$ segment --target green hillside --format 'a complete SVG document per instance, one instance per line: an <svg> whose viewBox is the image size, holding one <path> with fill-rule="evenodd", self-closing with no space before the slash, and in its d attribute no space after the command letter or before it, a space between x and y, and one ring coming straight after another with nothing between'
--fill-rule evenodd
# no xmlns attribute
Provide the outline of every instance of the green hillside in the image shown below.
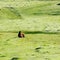
<svg viewBox="0 0 60 60"><path fill-rule="evenodd" d="M55 1L51 0L53 1L47 0L49 1L45 0L44 1L38 0L40 1L34 0L0 0L0 60L60 60L60 5L58 5L60 1L56 0L58 1L53 0ZM21 31L24 33L25 37L26 38L19 38L18 36L18 32Z"/></svg>
<svg viewBox="0 0 60 60"><path fill-rule="evenodd" d="M11 3L8 2L3 5L4 2L1 2L0 6L1 4L0 13L0 25L1 23L0 27L1 25L0 31L17 31L21 30L26 31L42 31L45 32L43 31L47 32L45 31L50 32L60 32L60 6L56 4L60 3L57 1L50 2L52 1L49 2L48 0L47 2L43 1L37 2L39 1L32 1L34 2L30 1L32 2L9 2ZM9 22L10 20L10 24ZM12 25L14 26L11 26Z"/></svg>

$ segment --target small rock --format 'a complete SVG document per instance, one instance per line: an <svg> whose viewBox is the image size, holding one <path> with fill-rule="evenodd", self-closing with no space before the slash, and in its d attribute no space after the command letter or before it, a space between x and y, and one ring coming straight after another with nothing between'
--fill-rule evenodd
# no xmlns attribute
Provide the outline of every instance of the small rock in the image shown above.
<svg viewBox="0 0 60 60"><path fill-rule="evenodd" d="M40 51L38 50L42 48L40 47L35 48L35 51L38 52Z"/></svg>
<svg viewBox="0 0 60 60"><path fill-rule="evenodd" d="M56 5L60 5L60 3L59 3Z"/></svg>
<svg viewBox="0 0 60 60"><path fill-rule="evenodd" d="M20 58L14 57L10 60L18 60Z"/></svg>

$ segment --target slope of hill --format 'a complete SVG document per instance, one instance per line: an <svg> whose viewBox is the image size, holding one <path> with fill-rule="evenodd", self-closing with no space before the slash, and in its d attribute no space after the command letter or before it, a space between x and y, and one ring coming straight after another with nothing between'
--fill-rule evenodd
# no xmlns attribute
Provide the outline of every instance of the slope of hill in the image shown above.
<svg viewBox="0 0 60 60"><path fill-rule="evenodd" d="M14 31L22 30L25 31L45 31L52 32L50 31L55 32L60 32L60 6L56 4L60 3L57 1L52 1L54 2L50 1L51 2L47 1L48 2L43 1L37 2L39 1L32 1L34 2L30 1L32 2L8 2L4 4L3 5L4 2L1 3L0 6L1 4L0 9L0 24L1 22L0 27L0 31L11 31L9 30ZM10 24L9 22L10 20ZM11 26L12 25L14 26Z"/></svg>
<svg viewBox="0 0 60 60"><path fill-rule="evenodd" d="M58 2L60 1L54 1L56 0L52 1L47 0L45 1L40 1L40 0L38 1L34 0L36 1L28 0L0 0L0 60L60 60L60 6L56 4L60 3ZM25 33L25 38L18 38L18 31L21 31Z"/></svg>

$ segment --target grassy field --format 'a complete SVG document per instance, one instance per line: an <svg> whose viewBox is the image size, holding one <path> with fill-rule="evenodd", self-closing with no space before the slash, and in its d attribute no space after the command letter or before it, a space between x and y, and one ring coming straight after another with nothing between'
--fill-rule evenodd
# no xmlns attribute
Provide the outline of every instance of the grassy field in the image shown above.
<svg viewBox="0 0 60 60"><path fill-rule="evenodd" d="M5 33L0 33L1 34L0 37L0 60L10 60L14 57L20 58L18 59L21 60L59 60L60 58L60 34L25 34L25 38L21 38L23 39L17 37L17 33L7 33L3 34ZM40 49L35 49L38 48ZM2 37L3 36L5 37Z"/></svg>
<svg viewBox="0 0 60 60"><path fill-rule="evenodd" d="M60 6L56 4L60 3L58 2L60 1L38 1L22 0L24 1L20 0L21 1L17 0L19 1L7 0L9 1L5 0L4 1L2 0L0 2L0 60L60 60ZM18 38L18 31L21 31L25 33L25 38ZM16 59L11 59L14 58ZM6 1L8 2L5 2Z"/></svg>

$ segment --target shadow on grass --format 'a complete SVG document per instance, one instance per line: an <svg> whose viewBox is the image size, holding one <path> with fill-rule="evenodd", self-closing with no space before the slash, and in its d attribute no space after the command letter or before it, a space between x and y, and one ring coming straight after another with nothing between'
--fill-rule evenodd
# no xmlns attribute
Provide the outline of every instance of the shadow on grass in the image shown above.
<svg viewBox="0 0 60 60"><path fill-rule="evenodd" d="M34 32L30 31L27 31L29 32L25 31L26 34L60 34L60 33L56 32L50 32L38 31L32 31Z"/></svg>
<svg viewBox="0 0 60 60"><path fill-rule="evenodd" d="M41 31L22 31L23 33L28 34L60 34L60 32L53 32ZM0 31L0 33L18 33L20 31Z"/></svg>

